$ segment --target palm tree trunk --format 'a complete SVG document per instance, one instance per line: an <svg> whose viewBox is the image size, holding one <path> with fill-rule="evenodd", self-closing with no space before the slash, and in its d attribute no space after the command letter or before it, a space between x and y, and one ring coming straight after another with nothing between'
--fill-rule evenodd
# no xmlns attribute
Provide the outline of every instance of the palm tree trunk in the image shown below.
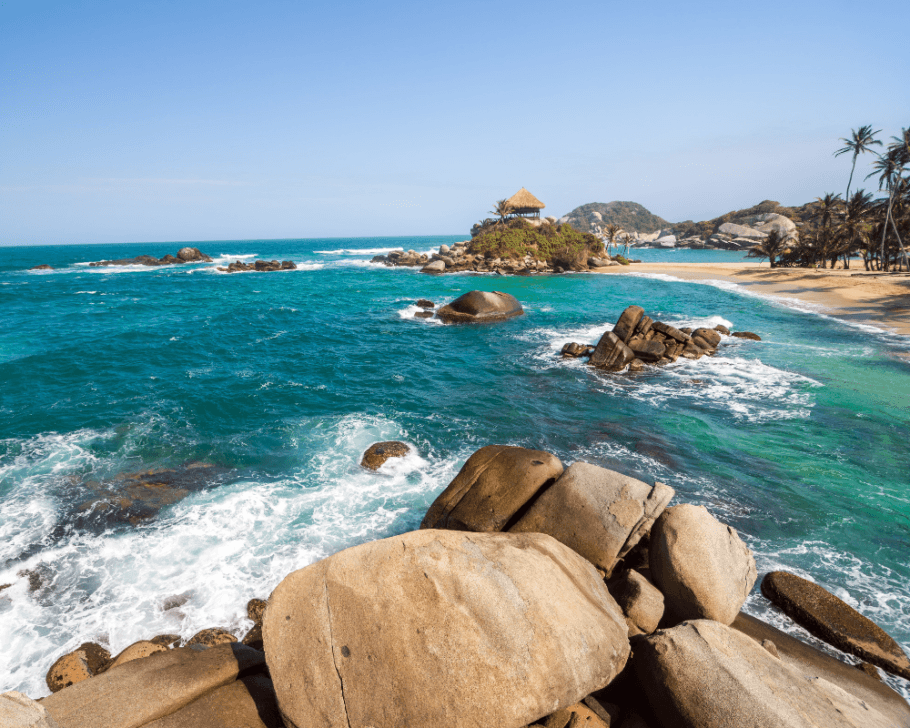
<svg viewBox="0 0 910 728"><path fill-rule="evenodd" d="M853 158L853 162L850 175L848 181L846 193L844 200L844 219L847 220L847 212L849 200L849 192L855 170L858 154L858 149L854 154Z"/></svg>

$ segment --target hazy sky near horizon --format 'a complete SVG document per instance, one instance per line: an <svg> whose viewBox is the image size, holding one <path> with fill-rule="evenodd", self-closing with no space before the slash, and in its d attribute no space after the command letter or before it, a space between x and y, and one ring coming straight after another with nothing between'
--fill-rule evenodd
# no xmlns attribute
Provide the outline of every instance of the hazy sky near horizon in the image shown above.
<svg viewBox="0 0 910 728"><path fill-rule="evenodd" d="M0 245L442 234L464 234L497 200L525 187L546 203L545 213L560 216L588 201L635 200L669 221L708 218L767 199L795 205L846 187L851 159L832 155L853 127L872 123L885 141L910 122L910 46L906 41L910 4L903 0L879 2L649 3L585 2L312 2L96 1L0 0ZM874 180L863 182L871 156L860 160L854 185L875 188Z"/></svg>

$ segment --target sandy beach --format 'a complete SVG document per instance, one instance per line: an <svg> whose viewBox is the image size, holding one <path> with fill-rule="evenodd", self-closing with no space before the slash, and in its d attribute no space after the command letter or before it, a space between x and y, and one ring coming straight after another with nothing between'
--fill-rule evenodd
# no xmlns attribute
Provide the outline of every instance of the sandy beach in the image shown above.
<svg viewBox="0 0 910 728"><path fill-rule="evenodd" d="M750 262L733 263L636 263L629 266L603 268L599 271L608 274L663 274L686 280L723 280L737 284L764 295L795 299L818 306L826 313L852 322L871 325L904 335L910 335L910 274L880 274L863 271L861 261L857 269L818 270L799 268L770 268L767 262Z"/></svg>

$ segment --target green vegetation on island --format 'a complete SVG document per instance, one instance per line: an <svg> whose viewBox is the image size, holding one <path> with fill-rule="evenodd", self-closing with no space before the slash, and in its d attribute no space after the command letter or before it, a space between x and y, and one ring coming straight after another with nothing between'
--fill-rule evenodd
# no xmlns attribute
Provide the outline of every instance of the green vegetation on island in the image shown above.
<svg viewBox="0 0 910 728"><path fill-rule="evenodd" d="M468 249L471 254L482 255L487 258L518 259L529 255L533 258L564 269L586 269L588 257L603 254L604 244L593 234L579 231L569 224L558 224L553 219L531 220L519 217L507 217L509 211L503 210L499 221L486 220L474 226Z"/></svg>

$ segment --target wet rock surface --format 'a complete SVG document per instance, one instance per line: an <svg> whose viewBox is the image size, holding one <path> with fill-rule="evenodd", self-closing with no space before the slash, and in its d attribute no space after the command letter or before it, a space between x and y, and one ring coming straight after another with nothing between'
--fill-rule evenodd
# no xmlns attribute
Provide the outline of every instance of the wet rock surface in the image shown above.
<svg viewBox="0 0 910 728"><path fill-rule="evenodd" d="M386 441L372 444L364 454L361 461L361 466L370 470L378 470L388 459L405 457L410 451L410 447L404 443L397 441Z"/></svg>
<svg viewBox="0 0 910 728"><path fill-rule="evenodd" d="M877 625L821 586L789 572L777 571L766 574L761 585L762 593L796 622L816 636L843 651L856 656L891 673L910 680L910 661L896 641Z"/></svg>
<svg viewBox="0 0 910 728"><path fill-rule="evenodd" d="M596 346L581 344L574 342L564 345L560 356L567 357L589 357L589 364L598 369L610 372L619 372L629 367L629 372L642 371L646 365L663 365L677 361L680 357L698 359L706 355L714 355L722 342L722 336L731 335L727 327L719 325L713 329L701 328L694 330L676 328L647 316L640 306L633 305L625 309L612 330L604 333ZM732 336L761 340L756 335L745 332L735 332Z"/></svg>
<svg viewBox="0 0 910 728"><path fill-rule="evenodd" d="M517 299L509 294L497 291L492 292L475 290L464 294L445 306L440 307L437 311L437 316L445 323L485 323L501 321L517 316L523 315L524 311Z"/></svg>

